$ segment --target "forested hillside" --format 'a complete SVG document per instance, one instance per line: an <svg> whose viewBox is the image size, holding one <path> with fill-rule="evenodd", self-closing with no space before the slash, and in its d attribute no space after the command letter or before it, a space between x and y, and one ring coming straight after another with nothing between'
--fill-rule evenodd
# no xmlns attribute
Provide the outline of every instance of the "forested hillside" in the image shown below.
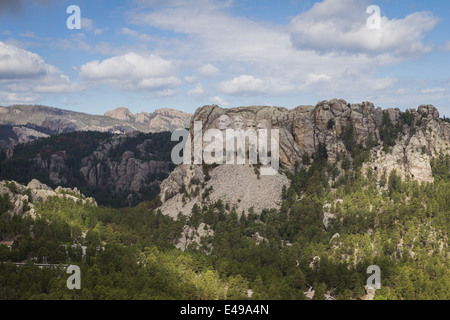
<svg viewBox="0 0 450 320"><path fill-rule="evenodd" d="M3 243L0 249L0 299L249 299L303 299L310 285L315 289L314 299L324 299L327 293L337 299L362 299L367 278L366 270L369 265L378 265L382 271L381 287L374 299L450 299L450 270L448 248L450 185L450 156L433 158L432 165L435 183L420 183L402 179L394 172L379 180L370 172L362 173L360 165L347 169L344 175L334 180L326 178L333 172L333 165L325 161L326 154L316 153L308 169L297 166L288 175L292 182L290 187L283 190L283 202L280 210L267 210L241 215L222 202L194 207L191 217L181 216L176 220L161 214L157 209L158 201L144 202L134 207L119 209L100 207L55 197L33 204L36 214L34 219L27 214L11 216L8 211L13 206L6 195L1 198L0 232ZM81 266L82 290L68 290L65 284L67 276L61 268L33 268L31 260L41 261L44 256L49 264L67 263ZM194 240L183 252L174 248L180 242L185 224L195 229L201 224L212 231L197 244ZM17 267L10 262L26 262L30 265ZM326 224L323 218L324 210L330 214Z"/></svg>
<svg viewBox="0 0 450 320"><path fill-rule="evenodd" d="M170 141L171 133L141 133L135 132L124 135L114 135L110 133L94 132L87 131L66 133L49 137L18 145L13 149L13 155L8 157L6 150L0 151L0 179L14 180L27 185L32 179L36 179L50 186L77 187L86 195L95 197L96 201L100 204L116 207L135 205L142 201L150 200L158 195L160 183L167 177L174 167L170 157L171 151L175 143Z"/></svg>

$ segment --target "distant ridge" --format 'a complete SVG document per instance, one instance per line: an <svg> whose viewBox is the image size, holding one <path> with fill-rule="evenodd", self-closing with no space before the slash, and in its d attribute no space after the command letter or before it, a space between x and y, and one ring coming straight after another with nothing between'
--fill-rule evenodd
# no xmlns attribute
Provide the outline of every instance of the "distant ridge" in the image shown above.
<svg viewBox="0 0 450 320"><path fill-rule="evenodd" d="M134 114L126 108L122 107L107 112L103 115L94 115L51 107L39 105L15 105L7 107L0 106L0 129L0 147L4 148L12 146L18 143L25 142L32 140L43 135L54 134L77 131L93 131L108 132L122 134L134 131L138 131L146 133L155 132L172 131L178 128L185 128L189 127L190 120L192 115L184 112L166 108L158 110L152 113L145 112Z"/></svg>

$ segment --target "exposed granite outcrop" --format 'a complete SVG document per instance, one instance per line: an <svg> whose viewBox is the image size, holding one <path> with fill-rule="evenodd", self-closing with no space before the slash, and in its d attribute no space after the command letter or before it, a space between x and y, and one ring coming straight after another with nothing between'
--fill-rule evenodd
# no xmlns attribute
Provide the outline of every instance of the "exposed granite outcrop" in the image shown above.
<svg viewBox="0 0 450 320"><path fill-rule="evenodd" d="M398 174L404 177L409 176L414 180L427 182L433 181L430 160L440 152L448 153L450 149L450 123L439 119L439 113L433 105L421 106L416 110L407 110L414 116L410 123L404 126L404 133L399 136L394 147L388 152L384 151L381 133L383 126L383 113L387 114L393 126L402 120L402 112L398 109L386 109L376 108L372 103L350 104L343 100L320 101L316 106L300 106L290 110L280 107L258 107L254 106L225 109L215 105L210 105L197 109L191 120L190 130L191 142L194 137L193 129L195 121L201 121L203 131L219 128L220 116L227 115L231 122L239 116L241 122L246 122L248 127L265 120L267 129L279 129L279 141L280 163L287 167L292 167L297 163L302 163L302 158L306 155L310 156L317 152L320 143L326 143L329 163L339 163L345 158L352 160L352 155L344 143L343 135L350 130L355 144L366 148L369 140L375 145L370 151L370 160L363 165L363 173L370 166L379 178L384 174L388 176L392 169L396 169ZM166 199L168 194L177 194L181 188L190 188L189 182L193 177L204 183L204 178L200 165L179 165L161 185L161 198L164 203L162 211L175 217L180 212L187 214L193 204L188 202L182 206L179 197ZM215 194L220 195L218 198L233 202L240 197L235 193L242 185L246 185L250 178L246 176L245 179L237 177L221 188L226 190L219 192L211 191L211 201ZM261 190L255 193L276 195L269 198L271 204L267 208L276 207L280 200L276 192L284 183L278 184L276 189L273 181L268 181L264 186L265 193ZM224 170L224 176L232 176L238 170L236 166L222 165L212 171L211 175ZM246 205L244 210L262 203L259 198ZM213 177L202 190L213 185L220 185Z"/></svg>

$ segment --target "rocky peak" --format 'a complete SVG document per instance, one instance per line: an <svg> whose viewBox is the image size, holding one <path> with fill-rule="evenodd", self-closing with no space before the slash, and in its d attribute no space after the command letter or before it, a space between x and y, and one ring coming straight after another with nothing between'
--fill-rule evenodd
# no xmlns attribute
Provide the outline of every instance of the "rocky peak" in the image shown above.
<svg viewBox="0 0 450 320"><path fill-rule="evenodd" d="M404 177L408 176L417 181L433 181L430 160L440 152L450 152L450 124L439 119L439 113L434 106L428 105L404 113L397 109L383 110L370 102L351 104L341 99L334 99L330 101L321 101L315 106L300 106L290 110L280 107L254 106L223 109L216 105L208 105L197 109L191 120L191 137L193 137L193 125L196 120L202 122L203 131L213 128L222 129L244 124L244 130L263 122L266 129L279 129L279 140L280 162L287 167L292 167L297 163L301 164L305 155L311 156L316 153L320 144L326 145L328 160L331 164L336 164L340 171L344 160L354 161L354 149L359 148L367 149L370 153L369 159L364 163L363 170L371 167L377 176L388 175L395 168L398 174ZM189 168L182 166L177 167L168 179L161 184L163 203L167 194L176 193L192 178L202 181L203 177L194 165ZM388 150L383 147L387 126L391 129L395 127L399 134L395 141L395 145ZM239 189L244 180L237 178L227 184L229 194ZM279 198L272 197L271 202L275 208ZM270 184L263 187L270 191ZM222 190L220 198L226 198ZM391 122L386 123L386 114ZM215 185L211 181L208 185Z"/></svg>
<svg viewBox="0 0 450 320"><path fill-rule="evenodd" d="M169 117L180 117L182 118L188 116L190 117L191 116L185 113L174 109L168 108L162 108L155 111L154 110L154 114L159 115L161 115Z"/></svg>
<svg viewBox="0 0 450 320"><path fill-rule="evenodd" d="M430 115L432 119L437 120L439 119L439 114L438 109L431 105L422 105L417 109L418 113L424 116L425 115Z"/></svg>
<svg viewBox="0 0 450 320"><path fill-rule="evenodd" d="M178 128L188 128L190 122L191 114L170 109L161 109L151 113L142 112L134 115L131 111L124 107L121 107L111 111L106 112L103 116L99 115L93 115L49 107L33 105L16 105L8 107L1 107L0 112L0 126L21 127L26 127L34 130L37 132L27 132L23 129L18 134L37 137L41 134L52 135L69 132L78 131L89 131L110 132L116 134L123 134L132 131L139 131L145 133L171 131ZM16 145L21 138L9 130L0 130L0 148L7 148Z"/></svg>
<svg viewBox="0 0 450 320"><path fill-rule="evenodd" d="M120 107L113 110L109 111L104 114L105 116L120 120L129 121L133 119L134 117L130 110L124 107Z"/></svg>
<svg viewBox="0 0 450 320"><path fill-rule="evenodd" d="M33 219L36 215L34 204L41 200L46 202L49 197L56 197L68 199L90 205L97 206L97 204L94 198L86 197L76 188L72 189L68 188L57 187L55 190L35 179L34 179L25 186L14 181L0 181L0 195L7 194L13 206L9 214L29 214Z"/></svg>

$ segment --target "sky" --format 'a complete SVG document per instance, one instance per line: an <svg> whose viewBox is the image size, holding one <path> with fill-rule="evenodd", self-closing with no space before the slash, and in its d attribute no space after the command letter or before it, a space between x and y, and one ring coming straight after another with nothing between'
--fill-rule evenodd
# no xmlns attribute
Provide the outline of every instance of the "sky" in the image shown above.
<svg viewBox="0 0 450 320"><path fill-rule="evenodd" d="M126 0L122 1L106 0L0 0L0 105L38 104L93 114L102 114L118 107L125 107L134 112L150 112L162 108L172 108L191 113L203 105L216 104L222 107L231 107L255 105L293 108L300 105L314 105L321 101L336 98L355 103L369 101L382 108L416 108L423 104L434 104L443 116L450 117L450 1L434 0L320 0L222 0ZM74 23L74 11L66 11L71 4L80 7L80 29L69 29L67 22ZM368 28L368 20L374 22L375 11L366 12L372 4L380 9L379 29Z"/></svg>

